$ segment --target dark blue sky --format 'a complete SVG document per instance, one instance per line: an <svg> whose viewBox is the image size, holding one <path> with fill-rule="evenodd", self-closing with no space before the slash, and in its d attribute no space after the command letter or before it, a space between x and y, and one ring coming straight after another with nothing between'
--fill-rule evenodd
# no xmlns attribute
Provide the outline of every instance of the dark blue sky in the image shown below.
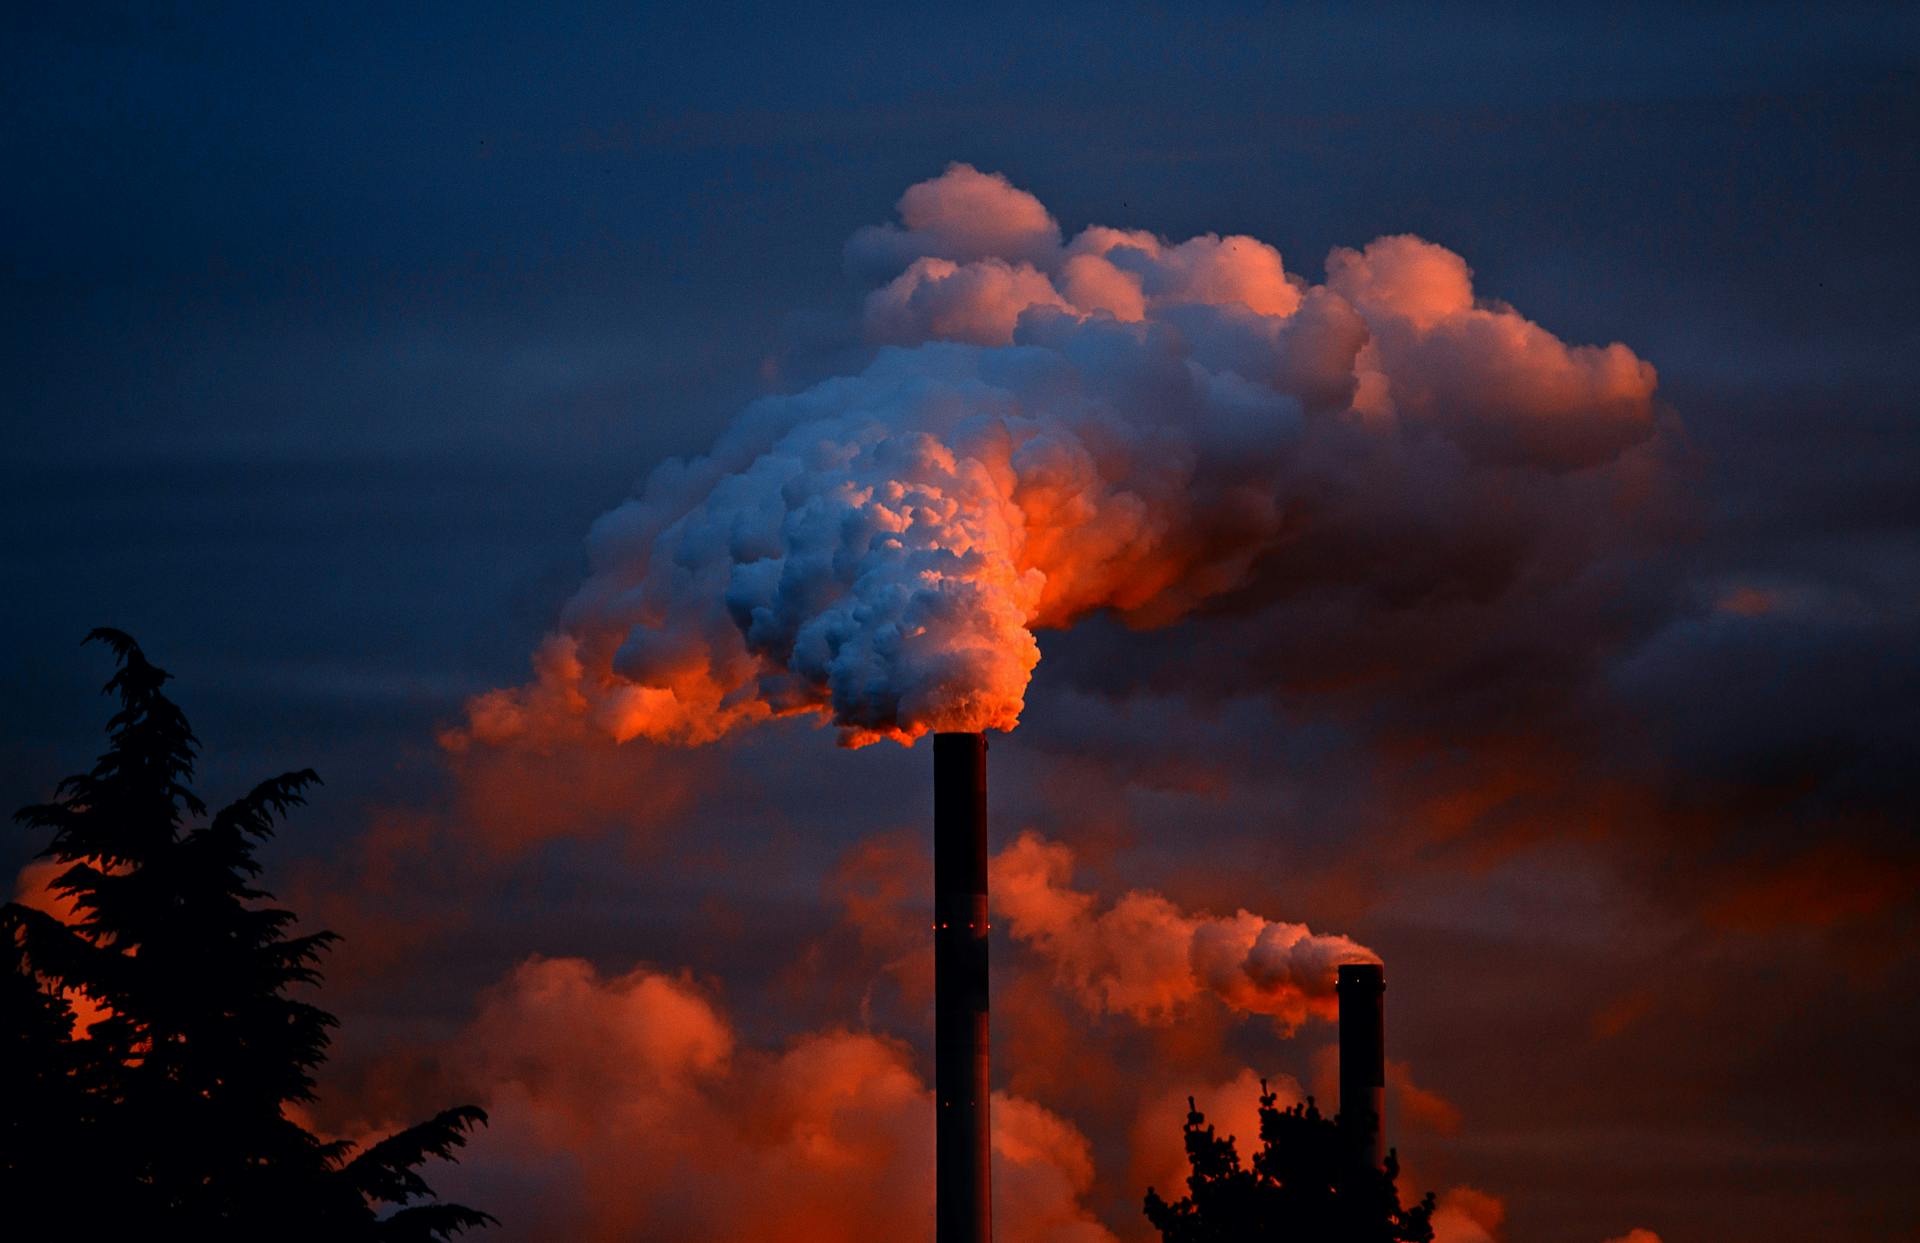
<svg viewBox="0 0 1920 1243"><path fill-rule="evenodd" d="M1006 172L1064 220L1255 234L1311 273L1328 247L1411 230L1468 255L1481 285L1572 340L1631 339L1709 449L1732 539L1786 520L1799 541L1907 520L1915 318L1905 311L1912 244L1914 19L1899 8L1566 11L1320 9L819 14L718 7L394 14L383 8L296 19L243 7L75 8L16 23L6 60L5 382L15 600L6 617L27 693L52 650L103 614L246 665L271 664L322 698L349 695L383 663L444 692L446 678L501 676L574 561L578 532L664 452L693 452L763 379L767 356L817 368L847 309L839 243L908 184L959 158Z"/></svg>
<svg viewBox="0 0 1920 1243"><path fill-rule="evenodd" d="M1798 808L1708 858L1829 844L1911 861L1920 682L1920 322L1912 288L1920 267L1920 18L1911 6L891 6L869 12L706 3L694 6L353 6L73 5L8 16L0 53L0 406L5 422L0 787L24 803L96 750L102 658L73 646L92 625L121 625L180 676L218 794L264 771L313 763L331 783L314 818L357 834L382 805L442 798L434 731L474 692L513 682L582 572L582 534L664 455L700 451L744 401L847 368L861 356L844 240L954 159L1001 172L1045 202L1070 233L1089 223L1260 236L1315 280L1328 248L1413 231L1467 257L1480 294L1506 300L1567 341L1624 341L1653 365L1689 439L1693 526L1658 568L1667 623L1650 627L1607 675L1677 779L1677 802L1796 773ZM1850 1029L1890 1050L1912 1007L1882 1000L1844 1021L1807 981L1820 954L1876 946L1888 991L1915 977L1911 894L1867 931L1822 925L1783 967L1750 945L1733 956L1826 1018L1784 1030L1691 1104L1728 1156L1679 1176L1653 1143L1599 1173L1516 1130L1526 1112L1457 1031L1429 1054L1468 1116L1451 1169L1509 1197L1515 1238L1600 1241L1606 1203L1676 1239L1867 1238L1914 1206L1873 1160L1852 1219L1817 1184L1862 1143L1917 1138L1883 1100L1862 1134L1821 1127L1766 1200L1739 1181L1740 1141L1802 1124L1761 1098L1785 1090L1844 1106L1872 1095L1838 1043ZM619 941L620 919L549 945L519 934L605 861L567 846L500 900L515 920L451 950L446 1011L529 949L735 968L655 876L618 895L667 911L639 946ZM1514 916L1457 940L1400 934L1433 973L1539 969ZM1722 633L1680 605L1738 582L1812 594L1816 606L1762 632ZM808 853L809 813L793 812L797 926L839 849L901 819L818 812L833 845ZM748 743L768 786L743 806L778 806L781 772L831 803L838 781L811 772L807 744ZM1638 895L1688 887L1634 844L1592 871ZM847 763L904 800L920 798L918 758L864 752ZM1541 874L1565 861L1528 859L1461 885L1450 910ZM1047 650L1060 670L1086 669L1115 641L1100 633ZM1041 697L1032 718L1071 734L1078 701ZM1652 1096L1619 1131L1628 1150L1657 1130ZM1309 747L1291 723L1262 715L1253 726ZM315 826L287 859L334 850ZM1628 1058L1591 1073L1628 1080L1648 1069ZM349 1020L385 1022L376 988ZM1394 916L1377 915L1371 936L1394 944Z"/></svg>

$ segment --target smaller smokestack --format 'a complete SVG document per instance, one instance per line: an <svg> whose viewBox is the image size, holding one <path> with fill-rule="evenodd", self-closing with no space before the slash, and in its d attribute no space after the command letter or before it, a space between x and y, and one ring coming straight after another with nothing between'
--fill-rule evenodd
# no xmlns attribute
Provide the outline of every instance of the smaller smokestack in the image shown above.
<svg viewBox="0 0 1920 1243"><path fill-rule="evenodd" d="M1384 967L1377 963L1357 963L1338 966L1336 987L1339 1011L1339 1122L1359 1152L1366 1154L1374 1166L1384 1165Z"/></svg>

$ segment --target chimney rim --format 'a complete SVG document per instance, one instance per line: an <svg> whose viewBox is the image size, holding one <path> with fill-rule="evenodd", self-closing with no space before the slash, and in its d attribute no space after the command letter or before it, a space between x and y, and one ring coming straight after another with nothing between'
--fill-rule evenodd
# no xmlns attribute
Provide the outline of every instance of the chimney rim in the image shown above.
<svg viewBox="0 0 1920 1243"><path fill-rule="evenodd" d="M1369 986L1384 989L1384 964L1376 962L1338 964L1336 972L1336 988L1344 988L1358 986Z"/></svg>

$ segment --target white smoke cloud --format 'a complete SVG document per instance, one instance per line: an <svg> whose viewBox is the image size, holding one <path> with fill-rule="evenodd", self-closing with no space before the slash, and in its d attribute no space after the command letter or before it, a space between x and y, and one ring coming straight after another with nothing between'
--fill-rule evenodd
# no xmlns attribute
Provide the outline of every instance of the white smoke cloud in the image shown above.
<svg viewBox="0 0 1920 1243"><path fill-rule="evenodd" d="M1124 1014L1146 1022L1169 1022L1196 999L1210 995L1241 1011L1272 1016L1288 1032L1313 1015L1330 1017L1337 1009L1336 970L1343 963L1380 961L1374 953L1345 937L1315 934L1304 925L1270 920L1244 910L1226 917L1187 913L1159 894L1132 890L1104 909L1094 894L1072 888L1073 852L1027 831L992 859L989 891L994 911L1016 941L1027 944L1052 965L1056 978L1092 1012Z"/></svg>
<svg viewBox="0 0 1920 1243"><path fill-rule="evenodd" d="M477 698L455 743L544 736L584 724L615 737L698 744L770 715L812 714L834 723L848 745L942 730L1012 729L1039 655L1033 632L1108 609L1137 625L1161 625L1256 582L1281 548L1290 566L1333 562L1396 521L1442 543L1461 518L1517 494L1551 506L1557 478L1600 470L1653 432L1654 370L1621 345L1569 347L1507 307L1477 299L1461 257L1413 237L1390 237L1330 256L1322 286L1287 271L1277 250L1252 238L1204 236L1173 244L1144 232L1092 227L1068 241L1039 201L1000 178L960 164L902 196L899 223L862 230L848 246L850 264L879 283L864 305L868 334L881 347L865 370L750 406L706 456L661 465L636 498L599 520L588 542L592 572L537 659L533 684ZM1303 576L1278 588L1311 591Z"/></svg>

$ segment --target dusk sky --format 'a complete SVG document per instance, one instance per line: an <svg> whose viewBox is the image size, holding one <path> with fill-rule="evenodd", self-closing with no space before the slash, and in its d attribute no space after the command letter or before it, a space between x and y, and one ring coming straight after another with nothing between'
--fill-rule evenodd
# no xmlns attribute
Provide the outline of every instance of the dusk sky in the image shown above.
<svg viewBox="0 0 1920 1243"><path fill-rule="evenodd" d="M63 6L7 16L0 46L0 408L6 420L1 791L29 804L100 751L108 656L78 642L95 625L126 629L166 668L204 746L203 794L311 765L327 783L267 850L267 885L310 925L342 932L321 997L343 1019L309 1124L357 1140L456 1099L494 1115L437 1187L502 1219L479 1239L931 1240L931 755L926 729L993 731L995 1189L1001 1243L1146 1243L1141 1195L1178 1184L1185 1097L1249 1138L1259 1079L1332 1101L1334 1013L1315 947L1363 946L1386 964L1388 1131L1408 1190L1440 1192L1439 1243L1684 1243L1920 1239L1920 310L1920 18L1911 6L889 6L871 11L695 6ZM902 479L909 546L847 542ZM31 899L35 836L6 835L0 866ZM912 594L957 540L975 552L932 603ZM1260 945L1220 967L1209 945Z"/></svg>

